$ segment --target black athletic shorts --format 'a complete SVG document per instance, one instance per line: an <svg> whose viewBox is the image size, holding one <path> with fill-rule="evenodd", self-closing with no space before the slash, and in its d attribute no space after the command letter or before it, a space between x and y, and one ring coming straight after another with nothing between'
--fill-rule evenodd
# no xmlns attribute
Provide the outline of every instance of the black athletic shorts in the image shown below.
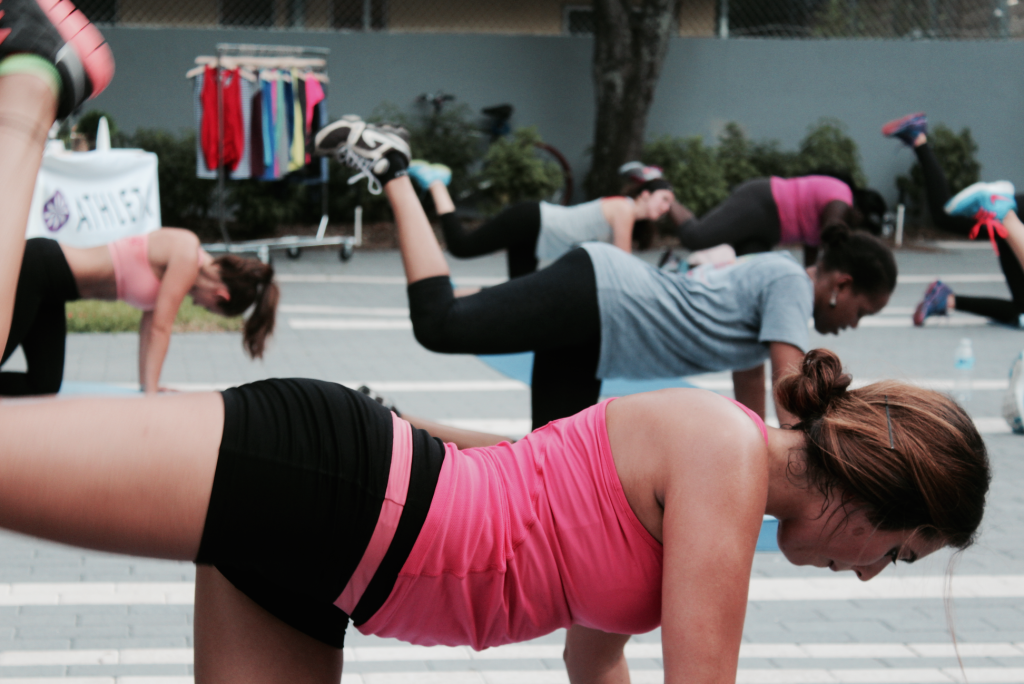
<svg viewBox="0 0 1024 684"><path fill-rule="evenodd" d="M246 385L224 391L225 424L204 531L196 563L213 565L238 589L285 623L333 647L342 648L349 618L358 625L370 618L387 598L426 518L444 457L443 444L423 431L412 429L413 454L408 495L395 536L374 577L350 616L334 605L365 551L381 510L390 471L393 427L391 413L373 400L337 384L306 379L276 379Z"/></svg>

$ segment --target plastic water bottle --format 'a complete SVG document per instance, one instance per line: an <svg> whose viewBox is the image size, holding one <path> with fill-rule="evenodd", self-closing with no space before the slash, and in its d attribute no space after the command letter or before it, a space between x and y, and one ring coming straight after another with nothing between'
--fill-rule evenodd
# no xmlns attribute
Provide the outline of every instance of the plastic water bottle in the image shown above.
<svg viewBox="0 0 1024 684"><path fill-rule="evenodd" d="M975 360L972 344L970 338L964 338L960 341L955 353L954 363L956 375L955 379L954 396L958 402L963 403L970 402L972 395L972 377Z"/></svg>

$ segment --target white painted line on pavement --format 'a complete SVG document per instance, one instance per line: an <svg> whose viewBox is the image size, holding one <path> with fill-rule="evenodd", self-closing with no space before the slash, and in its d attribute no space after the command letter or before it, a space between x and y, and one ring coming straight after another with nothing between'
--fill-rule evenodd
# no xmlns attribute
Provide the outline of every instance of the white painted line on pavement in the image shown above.
<svg viewBox="0 0 1024 684"><path fill-rule="evenodd" d="M742 643L740 650L740 659L786 658L804 660L827 659L893 659L956 658L953 643L892 643ZM420 646L345 647L344 662L376 662L532 660L541 659L561 660L563 644L513 644L477 651L468 647ZM0 667L13 667L59 665L193 665L193 650L189 648L153 648L149 649L102 649L66 650L0 651ZM960 643L960 657L986 657L1015 658L1024 657L1024 644L1005 642L988 643ZM657 659L662 657L662 644L632 642L625 645L625 655L631 659Z"/></svg>
<svg viewBox="0 0 1024 684"><path fill-rule="evenodd" d="M796 668L738 669L736 684L950 684L963 681L959 667L940 668L888 668L802 669ZM569 684L565 670L484 670L469 671L380 672L342 675L341 684L521 684L525 681L534 684ZM6 684L195 684L192 676L121 676L117 677L34 677L0 678ZM981 684L1014 683L1024 681L1024 668L968 667L965 671L969 682ZM665 672L660 669L630 669L630 677L633 684L662 684Z"/></svg>
<svg viewBox="0 0 1024 684"><path fill-rule="evenodd" d="M988 319L983 317L963 315L955 315L953 316L933 316L927 319L923 327L932 328L952 327L956 328L963 327L989 327L993 323ZM876 316L866 316L859 321L858 328L907 328L916 327L910 317Z"/></svg>
<svg viewBox="0 0 1024 684"><path fill-rule="evenodd" d="M860 582L851 573L835 577L751 578L749 601L818 601L847 600L944 599L944 576L905 576L895 575L878 577L869 582ZM0 606L129 605L192 605L195 585L191 582L79 582L75 583L0 583ZM953 596L958 599L983 598L1024 598L1024 575L954 575L953 580Z"/></svg>
<svg viewBox="0 0 1024 684"><path fill-rule="evenodd" d="M361 319L351 318L347 319L335 318L288 318L288 324L291 329L298 330L359 330L363 331L376 330L412 330L412 324L410 319Z"/></svg>
<svg viewBox="0 0 1024 684"><path fill-rule="evenodd" d="M279 274L274 277L278 282L287 283L323 283L369 285L386 285L407 286L407 278L400 276L370 276L348 275L312 274ZM463 276L454 275L452 278L457 286L492 286L507 281L506 277L485 277Z"/></svg>
<svg viewBox="0 0 1024 684"><path fill-rule="evenodd" d="M409 309L396 307L359 307L316 305L280 304L277 311L292 314L345 315L399 317L409 317Z"/></svg>
<svg viewBox="0 0 1024 684"><path fill-rule="evenodd" d="M936 248L955 250L992 250L991 242L984 240L969 241L965 240L940 240L929 243Z"/></svg>
<svg viewBox="0 0 1024 684"><path fill-rule="evenodd" d="M929 284L936 280L940 280L946 283L1001 283L1005 282L1005 277L1002 273L994 272L989 273L971 274L947 274L943 275L909 274L904 274L898 275L898 284Z"/></svg>

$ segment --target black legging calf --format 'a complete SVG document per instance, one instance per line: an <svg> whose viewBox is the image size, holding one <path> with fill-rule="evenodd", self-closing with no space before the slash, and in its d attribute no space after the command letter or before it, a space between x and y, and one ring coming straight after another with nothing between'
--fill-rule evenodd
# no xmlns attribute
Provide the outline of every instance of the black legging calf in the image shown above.
<svg viewBox="0 0 1024 684"><path fill-rule="evenodd" d="M577 248L540 272L503 283L467 297L455 298L448 276L424 279L408 285L410 314L416 339L429 350L444 353L498 354L535 351L531 390L533 430L553 420L572 415L596 403L600 393L601 382L596 376L600 350L600 319L594 270L586 250Z"/></svg>
<svg viewBox="0 0 1024 684"><path fill-rule="evenodd" d="M679 227L679 234L682 245L691 250L705 249L721 244L730 244L738 255L769 251L781 240L781 230L777 207L771 189L771 179L763 178L748 181L740 185L721 203L699 218L690 219Z"/></svg>
<svg viewBox="0 0 1024 684"><path fill-rule="evenodd" d="M1005 324L1017 325L1024 310L1024 272L1012 249L1005 239L996 234L995 239L999 252L999 261L1013 300L956 295L956 309L987 317ZM926 144L913 148L923 173L929 210L936 228L967 237L976 222L972 217L952 216L945 213L944 206L951 196L947 181L930 145ZM1024 206L1024 195L1015 195L1018 207Z"/></svg>
<svg viewBox="0 0 1024 684"><path fill-rule="evenodd" d="M27 372L0 371L0 395L15 396L54 394L61 388L65 358L66 323L65 302L79 299L79 292L73 275L58 243L45 237L27 240L19 278L10 332L0 365L6 362L18 346L22 347L27 363Z"/></svg>
<svg viewBox="0 0 1024 684"><path fill-rule="evenodd" d="M540 208L538 202L522 202L506 208L496 216L472 231L467 231L454 212L440 215L442 229L448 249L453 256L460 258L468 258L486 255L505 249L507 254L509 277L516 278L536 271L538 263L535 255L540 229Z"/></svg>

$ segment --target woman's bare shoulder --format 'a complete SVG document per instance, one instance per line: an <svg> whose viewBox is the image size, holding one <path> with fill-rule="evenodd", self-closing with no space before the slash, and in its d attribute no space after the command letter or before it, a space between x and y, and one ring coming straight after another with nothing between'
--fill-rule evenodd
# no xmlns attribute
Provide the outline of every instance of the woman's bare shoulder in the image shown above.
<svg viewBox="0 0 1024 684"><path fill-rule="evenodd" d="M701 458L713 453L718 458L729 458L730 454L743 458L755 454L763 454L766 447L761 429L747 413L727 398L707 390L683 388L674 388L624 397L611 403L608 409L609 437L614 440L615 432L631 441L641 440L651 447L656 446L674 462L679 462L677 445L686 445L684 459Z"/></svg>

